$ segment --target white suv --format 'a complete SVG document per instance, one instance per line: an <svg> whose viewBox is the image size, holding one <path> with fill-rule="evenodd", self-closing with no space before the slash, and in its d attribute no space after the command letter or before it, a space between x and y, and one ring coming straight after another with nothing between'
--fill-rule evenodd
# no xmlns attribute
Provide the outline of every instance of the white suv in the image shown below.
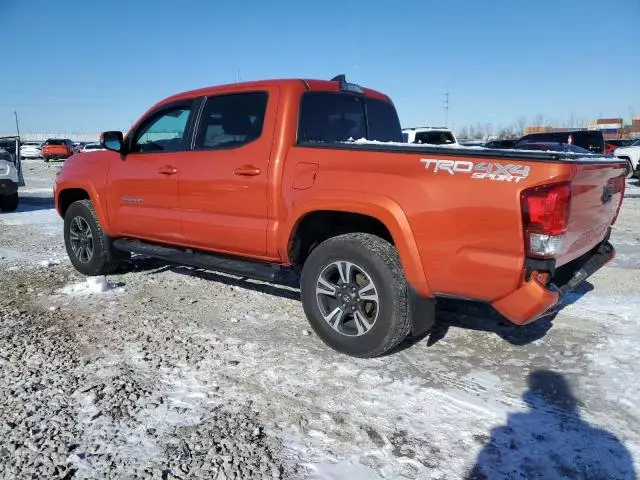
<svg viewBox="0 0 640 480"><path fill-rule="evenodd" d="M628 175L629 177L636 176L640 176L640 138L633 143L627 147L623 147L617 148L614 152L614 156L618 158L626 160L630 166L630 172Z"/></svg>
<svg viewBox="0 0 640 480"><path fill-rule="evenodd" d="M454 146L459 146L457 139L451 130L445 127L417 127L415 128L407 128L402 130L403 139L403 143L424 144Z"/></svg>

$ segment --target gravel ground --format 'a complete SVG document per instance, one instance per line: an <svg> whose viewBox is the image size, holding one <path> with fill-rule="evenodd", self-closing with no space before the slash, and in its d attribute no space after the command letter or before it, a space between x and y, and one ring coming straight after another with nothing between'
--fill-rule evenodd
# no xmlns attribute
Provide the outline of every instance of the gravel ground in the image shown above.
<svg viewBox="0 0 640 480"><path fill-rule="evenodd" d="M27 185L19 212L0 215L0 478L324 478L406 478L445 479L468 478L635 478L640 464L639 388L635 373L640 365L640 214L640 186L632 181L613 237L619 257L582 286L558 315L522 329L502 324L491 312L478 306L445 302L438 308L442 322L429 338L406 344L388 356L372 360L349 359L328 349L309 331L296 291L201 270L173 266L137 257L113 275L91 283L73 270L63 249L60 220L52 209L51 186L59 164L25 161Z"/></svg>

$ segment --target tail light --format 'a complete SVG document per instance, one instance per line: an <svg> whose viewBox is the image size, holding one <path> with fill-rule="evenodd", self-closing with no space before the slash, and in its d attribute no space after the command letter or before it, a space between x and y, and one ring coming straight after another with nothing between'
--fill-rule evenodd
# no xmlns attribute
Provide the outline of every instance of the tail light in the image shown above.
<svg viewBox="0 0 640 480"><path fill-rule="evenodd" d="M561 251L568 225L569 211L571 196L571 188L568 182L561 183L526 189L521 194L521 205L525 238L525 248L528 256L547 258L554 257Z"/></svg>

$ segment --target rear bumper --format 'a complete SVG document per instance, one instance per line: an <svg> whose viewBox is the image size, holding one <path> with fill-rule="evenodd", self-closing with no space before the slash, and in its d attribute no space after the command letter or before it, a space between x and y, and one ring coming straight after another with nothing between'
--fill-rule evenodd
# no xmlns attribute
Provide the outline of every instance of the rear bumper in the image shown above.
<svg viewBox="0 0 640 480"><path fill-rule="evenodd" d="M608 240L609 234L604 241L586 254L559 268L550 271L534 270L530 273L529 278L521 287L511 294L493 303L492 306L512 323L522 325L529 323L543 316L560 303L564 295L570 292L586 279L601 268L615 257L615 249Z"/></svg>
<svg viewBox="0 0 640 480"><path fill-rule="evenodd" d="M66 152L44 152L42 155L43 158L48 159L63 159L67 158L72 155L72 153Z"/></svg>

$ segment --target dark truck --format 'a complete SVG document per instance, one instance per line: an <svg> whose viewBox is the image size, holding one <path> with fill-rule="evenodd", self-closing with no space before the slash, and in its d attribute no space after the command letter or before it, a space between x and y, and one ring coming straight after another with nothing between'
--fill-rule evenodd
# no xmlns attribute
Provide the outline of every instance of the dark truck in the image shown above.
<svg viewBox="0 0 640 480"><path fill-rule="evenodd" d="M13 211L17 209L19 202L18 188L25 185L22 170L20 155L20 138L16 136L10 137L0 137L0 211L5 212Z"/></svg>
<svg viewBox="0 0 640 480"><path fill-rule="evenodd" d="M605 153L605 144L603 134L599 131L577 130L576 131L558 132L549 132L530 134L526 135L519 139L517 143L512 148L517 149L528 143L558 143L575 145L583 148L595 154L602 155Z"/></svg>

